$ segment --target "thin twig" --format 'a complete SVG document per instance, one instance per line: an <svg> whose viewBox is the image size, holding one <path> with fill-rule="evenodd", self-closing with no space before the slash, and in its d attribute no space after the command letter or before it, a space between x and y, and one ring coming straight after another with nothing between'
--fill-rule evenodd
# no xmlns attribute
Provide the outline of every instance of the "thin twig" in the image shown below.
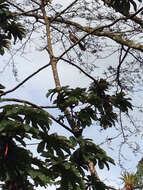
<svg viewBox="0 0 143 190"><path fill-rule="evenodd" d="M122 123L122 119L121 110L119 114L119 119L121 127L122 135L123 135L124 143L126 141L126 137L124 131L123 124Z"/></svg>
<svg viewBox="0 0 143 190"><path fill-rule="evenodd" d="M117 69L117 77L116 78L117 82L121 89L122 91L122 86L120 80L120 69L122 64L127 56L128 53L130 49L130 47L128 47L123 57L124 58L120 58L122 57L123 47L121 49L121 53L119 57L119 63Z"/></svg>
<svg viewBox="0 0 143 190"><path fill-rule="evenodd" d="M47 64L40 68L36 71L27 77L20 83L15 87L7 91L2 93L1 95L0 93L0 97L5 95L14 91L21 86L31 78L44 69L49 66L50 66L50 63Z"/></svg>
<svg viewBox="0 0 143 190"><path fill-rule="evenodd" d="M88 77L95 82L97 82L96 79L91 76L86 72L82 69L80 69L82 68L72 62L64 58L62 58L60 59L70 64L71 65L72 65L77 68Z"/></svg>
<svg viewBox="0 0 143 190"><path fill-rule="evenodd" d="M17 102L27 104L33 106L31 107L36 107L37 109L37 105L26 100L14 98L2 98L1 101L4 102ZM46 108L57 108L57 106L38 106L39 109L39 107L43 109ZM5 107L3 106L1 106L0 109Z"/></svg>
<svg viewBox="0 0 143 190"><path fill-rule="evenodd" d="M139 13L142 11L143 11L143 7L141 8L133 14L126 18L131 19L134 17Z"/></svg>
<svg viewBox="0 0 143 190"><path fill-rule="evenodd" d="M55 16L56 17L52 19L51 22L53 22L54 21L64 13L78 1L79 0L76 0L67 7Z"/></svg>

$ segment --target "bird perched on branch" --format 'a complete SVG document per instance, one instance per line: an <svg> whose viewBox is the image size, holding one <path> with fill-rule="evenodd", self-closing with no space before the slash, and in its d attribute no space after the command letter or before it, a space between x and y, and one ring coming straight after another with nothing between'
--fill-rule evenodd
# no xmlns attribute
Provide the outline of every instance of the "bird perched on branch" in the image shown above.
<svg viewBox="0 0 143 190"><path fill-rule="evenodd" d="M79 43L79 39L70 31L69 32L69 36L70 40L74 43L78 43L79 46L81 50L85 51L86 49L84 45L80 42Z"/></svg>

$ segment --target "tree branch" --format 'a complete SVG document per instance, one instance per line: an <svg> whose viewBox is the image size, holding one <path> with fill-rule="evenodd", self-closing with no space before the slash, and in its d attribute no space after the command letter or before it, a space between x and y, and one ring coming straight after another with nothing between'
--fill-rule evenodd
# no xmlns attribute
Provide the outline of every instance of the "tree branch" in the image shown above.
<svg viewBox="0 0 143 190"><path fill-rule="evenodd" d="M135 15L139 13L143 8L142 8L134 14L132 16L131 14L126 17L122 17L107 25L104 25L100 27L91 27L83 26L80 24L76 22L68 20L63 18L59 18L59 17L54 18L54 22L62 23L65 24L73 26L81 30L86 32L87 33L84 37L79 40L79 42L89 35L102 36L109 38L118 43L134 49L136 49L143 52L143 45L139 44L141 43L136 43L133 41L128 39L124 39L121 35L122 34L116 34L112 32L102 31L100 30L104 30L102 29L110 27L112 26L118 22L122 20L124 20L126 21L130 19L134 21L142 26L143 26L143 20L135 16ZM36 13L27 13L22 11L25 11L18 7L18 11L19 9L23 14L24 16L33 17L37 19L43 19L45 18L41 15ZM53 17L51 16L52 17L47 17L48 21L53 23ZM68 51L73 47L77 44L74 44Z"/></svg>
<svg viewBox="0 0 143 190"><path fill-rule="evenodd" d="M122 86L120 80L120 69L122 64L127 56L128 53L130 49L129 46L125 53L123 57L124 58L121 58L122 54L123 48L121 48L121 53L119 57L119 63L117 69L117 77L116 78L117 82L121 89L122 89Z"/></svg>
<svg viewBox="0 0 143 190"><path fill-rule="evenodd" d="M82 69L81 70L81 66L80 68L79 66L64 58L59 58L62 60L70 64L71 65L72 65L78 69L83 73L89 78L95 82L96 84L96 79L91 76L86 72Z"/></svg>
<svg viewBox="0 0 143 190"><path fill-rule="evenodd" d="M2 98L1 101L4 102L12 102L10 101L15 102L17 102L27 104L33 106L31 107L36 107L37 109L37 105L26 100L19 99L15 98ZM38 108L43 108L41 109L48 108L57 108L57 106L38 106ZM1 105L0 109L3 108Z"/></svg>
<svg viewBox="0 0 143 190"><path fill-rule="evenodd" d="M3 98L2 101L12 101L22 103L27 104L33 107L38 109L43 110L42 107L44 106L39 106L29 101L20 99L12 98ZM73 134L74 134L72 130L64 124L57 119L51 114L48 112L47 112L49 115L51 119L52 119L57 123L67 130ZM0 109L4 108L6 106L1 106ZM50 105L49 108L51 108Z"/></svg>
<svg viewBox="0 0 143 190"><path fill-rule="evenodd" d="M54 21L64 13L75 4L78 0L76 0L67 7L55 16L55 18L53 18L50 22L52 23Z"/></svg>
<svg viewBox="0 0 143 190"><path fill-rule="evenodd" d="M50 66L50 63L47 64L40 68L36 71L30 75L26 78L20 83L15 87L7 91L0 94L0 97L5 95L14 91L21 86L35 75L47 67Z"/></svg>

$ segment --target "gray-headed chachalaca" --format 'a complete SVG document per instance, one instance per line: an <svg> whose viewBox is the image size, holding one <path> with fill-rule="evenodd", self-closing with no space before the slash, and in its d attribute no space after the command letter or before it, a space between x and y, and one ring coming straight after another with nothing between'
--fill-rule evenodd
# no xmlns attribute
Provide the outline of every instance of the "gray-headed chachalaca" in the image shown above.
<svg viewBox="0 0 143 190"><path fill-rule="evenodd" d="M69 32L69 36L70 40L74 43L78 43L79 46L81 50L85 51L86 49L84 45L80 42L79 43L79 39L70 31Z"/></svg>

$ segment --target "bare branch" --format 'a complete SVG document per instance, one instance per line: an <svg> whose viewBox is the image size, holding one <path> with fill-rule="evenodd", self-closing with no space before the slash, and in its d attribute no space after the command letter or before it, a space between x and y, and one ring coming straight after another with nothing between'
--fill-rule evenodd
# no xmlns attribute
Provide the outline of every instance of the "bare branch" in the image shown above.
<svg viewBox="0 0 143 190"><path fill-rule="evenodd" d="M57 23L57 22L66 24L72 26L73 26L81 30L86 32L87 33L84 37L79 40L79 42L85 38L89 35L102 36L109 38L116 42L120 44L122 44L128 47L139 50L143 52L143 45L139 44L141 43L136 43L133 41L128 39L124 39L121 35L116 34L112 32L103 31L104 28L108 28L112 26L118 22L122 20L126 21L130 19L134 20L134 21L142 26L143 26L143 20L142 20L134 15L139 13L143 8L142 8L139 10L134 14L127 17L122 17L107 25L104 25L100 27L91 27L83 26L80 24L76 22L68 20L63 18L56 17L55 16L54 21L52 15L51 17L47 17L48 21L53 23L53 21ZM44 19L44 17L42 15L34 13L29 12L27 13L19 7L16 8L21 11L23 14L24 15L29 17L33 17L37 19ZM69 48L64 54L75 46L77 44L75 44ZM13 6L15 6L14 4ZM62 54L61 56L63 56Z"/></svg>
<svg viewBox="0 0 143 190"><path fill-rule="evenodd" d="M39 106L37 107L37 105L30 102L26 100L19 99L15 98L2 98L1 101L4 102L12 102L10 101L15 102L17 102L27 104L32 106L33 107L40 108L44 109L45 108L49 109L50 107L50 109L53 108L57 108L57 106ZM4 106L1 106L0 109L4 108Z"/></svg>
<svg viewBox="0 0 143 190"><path fill-rule="evenodd" d="M71 65L72 65L78 69L88 77L95 82L96 82L96 79L94 78L82 69L80 69L82 68L72 62L64 58L59 58L62 60L70 64Z"/></svg>
<svg viewBox="0 0 143 190"><path fill-rule="evenodd" d="M19 88L21 86L30 79L38 73L49 66L50 66L50 63L47 64L40 68L36 71L30 75L26 78L20 83L15 87L7 91L2 93L1 95L0 93L0 97L12 92Z"/></svg>
<svg viewBox="0 0 143 190"><path fill-rule="evenodd" d="M119 63L117 69L117 75L116 79L118 84L121 88L122 89L123 88L120 81L120 69L122 64L127 56L128 53L130 49L129 46L125 53L123 57L124 58L121 58L122 54L123 48L121 48L121 53L119 57Z"/></svg>
<svg viewBox="0 0 143 190"><path fill-rule="evenodd" d="M52 19L51 22L53 22L54 21L64 13L75 4L78 0L76 0L67 7L55 16L56 17Z"/></svg>

